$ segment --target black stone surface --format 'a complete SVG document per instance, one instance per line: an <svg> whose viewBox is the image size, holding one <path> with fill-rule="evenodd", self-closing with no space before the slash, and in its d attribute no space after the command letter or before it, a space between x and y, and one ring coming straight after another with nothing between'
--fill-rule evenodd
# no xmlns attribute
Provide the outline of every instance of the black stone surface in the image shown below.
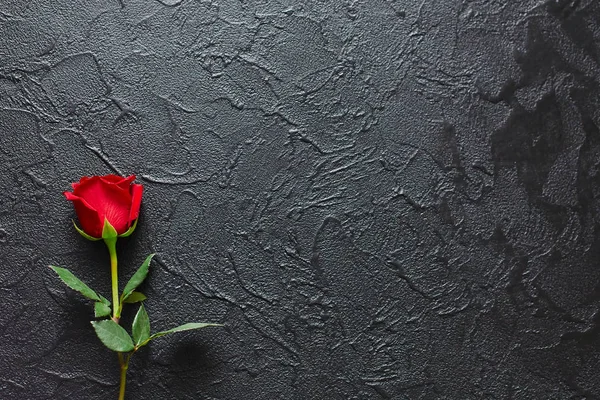
<svg viewBox="0 0 600 400"><path fill-rule="evenodd" d="M102 245L85 241L72 229L73 208L60 194L82 175L135 173L146 188L138 231L119 247L123 280L152 252L158 253L144 290L154 331L189 321L222 321L227 327L183 334L156 342L134 357L129 376L129 399L597 399L600 390L600 4L597 0L411 1L357 0L55 0L0 0L0 12L0 392L0 399L116 399L118 379L117 358L99 343L89 323L93 316L91 305L63 286L46 266L64 265L109 297L108 257Z"/></svg>

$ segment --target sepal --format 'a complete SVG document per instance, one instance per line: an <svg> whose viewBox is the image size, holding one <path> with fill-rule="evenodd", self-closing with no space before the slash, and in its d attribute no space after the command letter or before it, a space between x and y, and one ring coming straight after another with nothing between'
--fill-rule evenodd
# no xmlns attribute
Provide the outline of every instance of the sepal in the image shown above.
<svg viewBox="0 0 600 400"><path fill-rule="evenodd" d="M80 228L77 225L73 219L73 224L77 232L86 239L92 241L97 241L103 239L101 238L96 238L86 233Z"/></svg>
<svg viewBox="0 0 600 400"><path fill-rule="evenodd" d="M138 220L139 219L136 219L131 227L125 232L117 236L120 237L127 237L131 235L136 228Z"/></svg>
<svg viewBox="0 0 600 400"><path fill-rule="evenodd" d="M109 221L105 217L102 233L102 237L105 241L109 240L113 240L117 238L118 234L115 228L111 225Z"/></svg>

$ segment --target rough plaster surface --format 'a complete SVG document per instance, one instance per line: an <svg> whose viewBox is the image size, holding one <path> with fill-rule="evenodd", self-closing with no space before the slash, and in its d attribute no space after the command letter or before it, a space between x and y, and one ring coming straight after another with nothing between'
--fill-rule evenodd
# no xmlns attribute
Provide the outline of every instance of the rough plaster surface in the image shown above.
<svg viewBox="0 0 600 400"><path fill-rule="evenodd" d="M60 193L83 174L136 173L146 189L138 232L120 246L122 275L129 276L149 252L158 253L144 291L155 331L191 320L224 322L227 328L188 333L156 342L135 357L129 376L130 399L595 399L600 392L600 4L594 0L409 0L197 0L0 0L0 18L0 399L116 399L118 360L98 342L89 323L93 316L90 305L61 284L46 265L66 266L103 293L109 296L108 258L103 247L80 238L70 224L75 213Z"/></svg>

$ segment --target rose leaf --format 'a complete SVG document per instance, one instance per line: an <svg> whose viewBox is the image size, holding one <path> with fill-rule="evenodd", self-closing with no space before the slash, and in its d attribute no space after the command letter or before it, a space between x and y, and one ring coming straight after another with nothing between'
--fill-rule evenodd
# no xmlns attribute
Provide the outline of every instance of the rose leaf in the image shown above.
<svg viewBox="0 0 600 400"><path fill-rule="evenodd" d="M148 273L150 263L154 254L150 254L131 278L126 285L123 291L122 297L121 301L125 301L133 292L145 279Z"/></svg>
<svg viewBox="0 0 600 400"><path fill-rule="evenodd" d="M142 303L133 321L132 329L133 339L136 345L138 346L142 343L148 340L150 336L150 323L148 315Z"/></svg>
<svg viewBox="0 0 600 400"><path fill-rule="evenodd" d="M102 302L95 302L94 305L95 317L97 318L109 316L111 313L111 309L109 306Z"/></svg>
<svg viewBox="0 0 600 400"><path fill-rule="evenodd" d="M133 303L137 303L146 300L147 297L142 293L141 292L133 291L124 301L124 303L128 303L132 304Z"/></svg>
<svg viewBox="0 0 600 400"><path fill-rule="evenodd" d="M72 273L64 268L54 266L50 266L51 269L56 272L61 280L70 288L78 292L84 296L92 300L97 301L103 301L95 292L79 279Z"/></svg>
<svg viewBox="0 0 600 400"><path fill-rule="evenodd" d="M111 319L96 321L91 322L98 337L105 346L111 350L118 352L128 352L134 350L134 345L131 338L124 328L123 328Z"/></svg>

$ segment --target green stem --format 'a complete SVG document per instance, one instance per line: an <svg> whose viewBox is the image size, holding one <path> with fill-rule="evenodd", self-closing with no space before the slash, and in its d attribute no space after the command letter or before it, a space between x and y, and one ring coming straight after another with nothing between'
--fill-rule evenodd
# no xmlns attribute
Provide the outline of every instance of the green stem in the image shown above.
<svg viewBox="0 0 600 400"><path fill-rule="evenodd" d="M128 366L132 353L128 354L124 361L123 353L118 353L120 365L120 383L119 400L124 400L125 396L126 382L126 377Z"/></svg>
<svg viewBox="0 0 600 400"><path fill-rule="evenodd" d="M118 323L120 316L119 292L118 285L118 266L116 246L117 238L113 238L109 239L104 239L108 249L110 257L111 270L112 292L113 314L113 320Z"/></svg>

